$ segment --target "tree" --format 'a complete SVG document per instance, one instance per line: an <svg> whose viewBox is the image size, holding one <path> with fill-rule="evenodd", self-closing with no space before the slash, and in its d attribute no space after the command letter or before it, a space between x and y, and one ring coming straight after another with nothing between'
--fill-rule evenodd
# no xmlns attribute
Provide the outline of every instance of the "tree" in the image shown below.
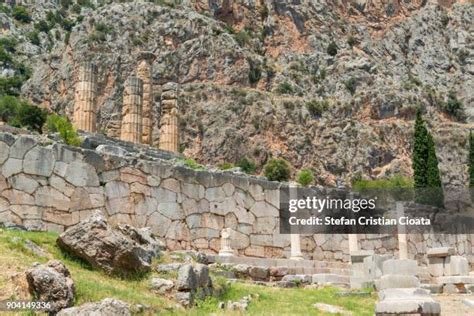
<svg viewBox="0 0 474 316"><path fill-rule="evenodd" d="M474 136L472 132L472 130L469 135L469 178L469 185L470 187L474 187Z"/></svg>
<svg viewBox="0 0 474 316"><path fill-rule="evenodd" d="M338 52L338 48L337 44L333 41L328 45L327 49L327 53L332 56L336 56Z"/></svg>
<svg viewBox="0 0 474 316"><path fill-rule="evenodd" d="M0 99L0 121L7 122L15 116L16 116L18 112L19 104L17 98L13 96L5 95L7 96L2 96Z"/></svg>
<svg viewBox="0 0 474 316"><path fill-rule="evenodd" d="M271 181L286 181L290 178L291 170L289 163L283 159L270 159L268 163L264 166L264 175Z"/></svg>
<svg viewBox="0 0 474 316"><path fill-rule="evenodd" d="M422 188L426 188L428 183L426 166L428 154L428 132L425 126L421 113L421 111L417 111L415 125L414 139L414 143L412 159L412 166L414 173L414 189Z"/></svg>
<svg viewBox="0 0 474 316"><path fill-rule="evenodd" d="M436 156L435 144L433 137L427 129L424 122L420 111L418 111L416 116L413 154L412 158L414 175L414 186L416 190L416 198L417 202L441 207L443 204L443 196L442 185L438 165L438 160Z"/></svg>

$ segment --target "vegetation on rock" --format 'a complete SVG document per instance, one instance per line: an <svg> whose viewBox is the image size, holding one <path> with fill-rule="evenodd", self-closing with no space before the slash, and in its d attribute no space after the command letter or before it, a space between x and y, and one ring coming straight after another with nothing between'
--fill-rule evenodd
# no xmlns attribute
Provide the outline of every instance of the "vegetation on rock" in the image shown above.
<svg viewBox="0 0 474 316"><path fill-rule="evenodd" d="M299 171L297 175L297 180L296 180L299 184L303 186L307 186L314 182L314 176L312 171L309 169L304 169L300 171Z"/></svg>
<svg viewBox="0 0 474 316"><path fill-rule="evenodd" d="M267 164L264 167L264 175L271 181L286 181L290 178L291 172L291 168L289 164L286 160L282 159L274 159L274 158L269 160Z"/></svg>
<svg viewBox="0 0 474 316"><path fill-rule="evenodd" d="M72 146L78 146L81 144L81 140L78 135L76 130L71 123L66 117L54 114L48 116L46 125L49 131L55 133L57 132L65 143Z"/></svg>

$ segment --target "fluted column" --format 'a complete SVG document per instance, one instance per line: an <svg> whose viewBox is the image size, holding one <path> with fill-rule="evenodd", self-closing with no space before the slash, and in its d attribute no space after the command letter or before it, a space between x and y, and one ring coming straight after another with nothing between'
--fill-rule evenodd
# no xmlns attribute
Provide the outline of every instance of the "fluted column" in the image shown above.
<svg viewBox="0 0 474 316"><path fill-rule="evenodd" d="M160 134L159 149L165 150L177 153L179 152L179 120L177 100L177 84L171 82L164 85L162 89L161 104Z"/></svg>
<svg viewBox="0 0 474 316"><path fill-rule="evenodd" d="M97 122L96 95L96 80L97 68L92 62L83 62L78 68L78 76L76 86L73 120L74 124L77 129L89 132L96 132L97 128L96 126Z"/></svg>
<svg viewBox="0 0 474 316"><path fill-rule="evenodd" d="M142 123L142 143L151 145L152 143L153 111L154 100L153 91L153 79L152 74L153 70L152 65L155 55L150 52L140 52L138 59L137 75L143 82L143 100Z"/></svg>
<svg viewBox="0 0 474 316"><path fill-rule="evenodd" d="M121 133L120 139L126 141L137 143L141 143L142 135L142 104L143 84L142 80L136 77L129 77L124 86Z"/></svg>

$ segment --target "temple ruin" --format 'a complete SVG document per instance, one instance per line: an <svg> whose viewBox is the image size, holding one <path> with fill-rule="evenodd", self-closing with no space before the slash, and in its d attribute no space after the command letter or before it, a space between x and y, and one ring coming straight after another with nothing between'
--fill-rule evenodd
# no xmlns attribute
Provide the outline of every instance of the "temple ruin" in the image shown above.
<svg viewBox="0 0 474 316"><path fill-rule="evenodd" d="M75 93L74 112L73 122L77 129L93 133L96 132L97 128L96 88L96 80L97 68L93 62L84 62L79 65L78 70L78 75Z"/></svg>
<svg viewBox="0 0 474 316"><path fill-rule="evenodd" d="M152 145L152 139L153 117L154 96L153 89L153 75L152 73L153 69L152 64L155 57L154 53L148 52L141 52L138 58L137 75L143 82L142 115L142 144Z"/></svg>
<svg viewBox="0 0 474 316"><path fill-rule="evenodd" d="M161 101L160 135L159 148L163 150L171 151L176 153L179 152L179 126L178 117L177 94L177 84L173 82L169 82L163 86L162 90Z"/></svg>
<svg viewBox="0 0 474 316"><path fill-rule="evenodd" d="M134 77L129 77L125 83L123 95L122 121L120 137L121 140L137 143L141 143L142 139L142 113L143 91L143 82L140 78Z"/></svg>

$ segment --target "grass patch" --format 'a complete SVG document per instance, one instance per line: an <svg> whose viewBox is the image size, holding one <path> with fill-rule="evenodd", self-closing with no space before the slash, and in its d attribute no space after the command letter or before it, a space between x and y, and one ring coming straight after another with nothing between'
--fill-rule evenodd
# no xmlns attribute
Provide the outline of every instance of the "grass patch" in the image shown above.
<svg viewBox="0 0 474 316"><path fill-rule="evenodd" d="M164 277L154 272L141 279L123 279L107 275L103 272L92 269L89 265L62 252L56 245L57 233L28 232L0 229L0 265L2 269L0 273L0 297L4 298L7 293L3 293L9 280L9 276L13 271L22 272L29 268L34 261L44 263L49 259L36 257L24 250L20 244L28 239L37 244L50 253L54 258L63 261L70 271L76 287L76 306L89 302L99 301L107 297L111 297L122 300L131 304L144 304L150 307L144 314L157 315L242 315L239 311L231 312L225 309L220 311L217 304L221 301L237 301L250 294L255 297L250 303L246 315L325 315L312 307L315 303L320 302L340 306L352 312L356 315L373 315L375 300L375 295L361 297L347 296L337 296L338 289L329 287L321 289L285 289L259 286L251 284L239 283L230 283L223 277L213 277L214 288L222 294L217 297L210 297L204 300L198 300L195 308L187 310L175 308L175 301L153 293L148 289L151 277ZM166 255L159 259L155 260L154 265L167 262L171 259ZM173 271L169 277L175 277L177 272ZM12 243L12 238L21 241ZM20 315L31 315L25 312Z"/></svg>

